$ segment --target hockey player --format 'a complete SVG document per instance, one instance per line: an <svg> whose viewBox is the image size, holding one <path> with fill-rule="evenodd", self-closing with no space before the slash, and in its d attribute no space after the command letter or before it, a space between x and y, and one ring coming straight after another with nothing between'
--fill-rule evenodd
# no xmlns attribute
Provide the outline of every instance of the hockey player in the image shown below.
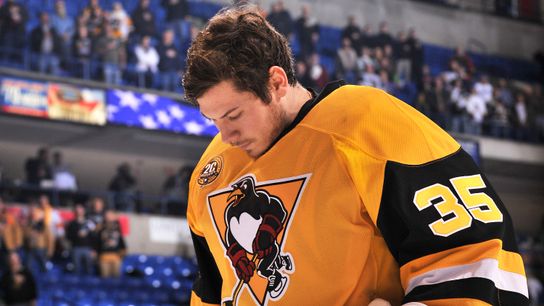
<svg viewBox="0 0 544 306"><path fill-rule="evenodd" d="M483 174L455 140L426 117L401 101L378 89L335 82L330 84L318 95L301 86L295 78L292 54L284 37L279 34L254 9L243 7L219 12L196 37L188 53L186 73L183 82L187 99L198 105L202 114L212 120L220 131L203 154L190 182L188 217L200 270L193 288L191 305L384 305L525 305L529 302L522 258L518 253L511 220L503 204Z"/></svg>

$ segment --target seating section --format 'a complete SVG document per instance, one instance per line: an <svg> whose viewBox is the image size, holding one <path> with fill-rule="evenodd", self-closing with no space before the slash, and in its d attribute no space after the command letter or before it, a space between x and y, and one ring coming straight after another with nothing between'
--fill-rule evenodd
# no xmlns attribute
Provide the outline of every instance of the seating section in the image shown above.
<svg viewBox="0 0 544 306"><path fill-rule="evenodd" d="M38 306L130 306L155 306L186 305L189 301L192 283L197 269L196 263L192 260L179 257L151 256L143 255L127 255L124 260L122 266L122 276L118 278L103 278L93 275L78 275L64 271L62 264L57 264L47 273L37 275L39 294Z"/></svg>
<svg viewBox="0 0 544 306"><path fill-rule="evenodd" d="M538 79L538 66L531 62L519 59L507 58L479 53L470 52L470 57L478 71L485 72L492 76L525 81L533 81ZM423 46L425 63L429 66L432 75L436 75L448 69L448 60L455 55L454 49L449 48L426 43Z"/></svg>

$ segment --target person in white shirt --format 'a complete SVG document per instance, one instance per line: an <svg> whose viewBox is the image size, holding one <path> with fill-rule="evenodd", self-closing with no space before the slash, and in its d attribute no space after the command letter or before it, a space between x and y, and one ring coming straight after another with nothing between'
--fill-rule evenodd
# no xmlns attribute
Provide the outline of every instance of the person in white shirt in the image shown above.
<svg viewBox="0 0 544 306"><path fill-rule="evenodd" d="M479 82L474 83L474 88L476 92L484 101L487 104L491 103L493 98L493 87L488 78L486 75L482 75Z"/></svg>
<svg viewBox="0 0 544 306"><path fill-rule="evenodd" d="M381 80L379 76L375 71L374 67L369 65L365 67L365 71L362 75L362 79L359 84L362 85L370 86L380 88L383 86Z"/></svg>
<svg viewBox="0 0 544 306"><path fill-rule="evenodd" d="M466 106L467 99L465 98L466 92L463 88L463 83L461 79L457 79L454 83L453 87L450 94L450 104L451 124L450 129L454 132L459 133L464 132L462 127L466 126L465 122L467 121Z"/></svg>
<svg viewBox="0 0 544 306"><path fill-rule="evenodd" d="M132 23L130 17L123 7L122 3L117 1L113 3L112 7L113 9L109 14L108 20L117 36L124 42L126 42L130 33L132 30Z"/></svg>
<svg viewBox="0 0 544 306"><path fill-rule="evenodd" d="M337 63L336 61L337 78L345 79L349 83L353 83L355 80L355 73L357 65L357 55L351 44L351 40L347 37L342 40L342 46L337 52Z"/></svg>
<svg viewBox="0 0 544 306"><path fill-rule="evenodd" d="M529 126L528 116L528 112L525 95L522 93L518 93L516 96L515 106L514 106L516 122L516 135L515 135L518 140L527 140L529 132L528 130Z"/></svg>
<svg viewBox="0 0 544 306"><path fill-rule="evenodd" d="M481 129L484 117L487 112L486 102L482 98L476 91L474 87L471 93L468 98L466 102L466 109L470 117L467 123L468 123L465 132L476 135L481 135Z"/></svg>
<svg viewBox="0 0 544 306"><path fill-rule="evenodd" d="M151 38L148 36L142 36L140 44L136 46L134 51L137 59L136 69L139 75L138 84L139 87L147 87L151 85L153 76L158 70L158 66L160 58L158 53L156 49L151 45Z"/></svg>

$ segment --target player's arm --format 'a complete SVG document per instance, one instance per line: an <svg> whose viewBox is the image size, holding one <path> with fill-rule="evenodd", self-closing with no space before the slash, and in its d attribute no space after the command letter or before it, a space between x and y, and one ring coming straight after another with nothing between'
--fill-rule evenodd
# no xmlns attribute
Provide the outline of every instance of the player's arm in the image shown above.
<svg viewBox="0 0 544 306"><path fill-rule="evenodd" d="M393 256L399 264L401 280L405 295L403 303L420 302L429 305L528 305L527 283L522 260L518 252L511 219L503 204L487 180L466 152L461 149L456 152L437 160L419 165L408 165L388 161L385 166L382 195L377 220L377 224Z"/></svg>
<svg viewBox="0 0 544 306"><path fill-rule="evenodd" d="M286 216L286 212L279 200L274 197L271 197L265 207L266 209L264 210L262 215L263 219L261 224L253 241L252 245L254 253L256 254L258 259L262 259L270 254L274 251L277 237L283 228L283 222Z"/></svg>
<svg viewBox="0 0 544 306"><path fill-rule="evenodd" d="M221 296L222 278L209 248L205 238L196 234L191 230L192 239L199 268L193 287L191 298L191 306L210 305L219 305L221 301Z"/></svg>

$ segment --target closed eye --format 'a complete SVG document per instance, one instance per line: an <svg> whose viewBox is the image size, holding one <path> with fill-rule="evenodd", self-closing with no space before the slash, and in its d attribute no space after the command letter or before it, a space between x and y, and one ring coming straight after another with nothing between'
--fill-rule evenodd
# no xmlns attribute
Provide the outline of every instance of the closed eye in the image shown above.
<svg viewBox="0 0 544 306"><path fill-rule="evenodd" d="M233 121L241 117L241 116L243 112L239 112L239 113L233 116L229 116L226 118L230 121Z"/></svg>

